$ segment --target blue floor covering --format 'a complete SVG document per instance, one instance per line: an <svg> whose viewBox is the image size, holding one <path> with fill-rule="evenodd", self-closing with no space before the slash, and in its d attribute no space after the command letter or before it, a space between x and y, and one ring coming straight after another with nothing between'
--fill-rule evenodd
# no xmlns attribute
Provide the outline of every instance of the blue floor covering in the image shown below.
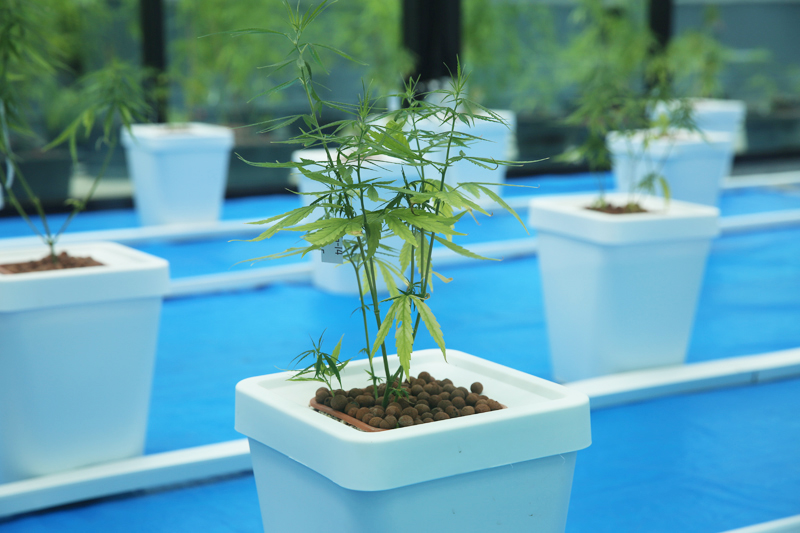
<svg viewBox="0 0 800 533"><path fill-rule="evenodd" d="M800 513L800 380L670 398L593 412L593 446L579 454L567 531L659 531L714 532ZM358 350L361 336L352 298L325 294L306 284L286 284L259 289L171 299L164 303L146 451L154 453L240 438L233 428L233 389L240 379L283 369L295 354L308 348L308 335L318 336L327 327L330 344L344 332L343 352ZM713 241L688 356L690 363L800 347L800 229L796 227L723 236ZM450 346L547 379L551 373L536 256L501 262L469 263L445 269L455 282L438 286L432 303ZM62 531L260 531L260 520L252 476L240 476L175 489L131 495L0 521L0 532ZM138 248L169 259L173 278L229 271L236 261L274 251L297 237L288 236L267 244L230 243L225 239L179 243L151 243ZM720 199L723 216L800 208L797 187L729 190ZM228 200L224 218L261 218L298 205L296 196ZM478 226L468 221L466 243L526 237L524 230L509 216L496 216ZM74 223L72 231L136 226L132 210L83 213ZM509 189L508 195L590 191L597 180L585 178L527 180L542 186L538 189ZM28 235L19 220L0 218L0 237ZM420 338L418 348L433 347L432 339Z"/></svg>

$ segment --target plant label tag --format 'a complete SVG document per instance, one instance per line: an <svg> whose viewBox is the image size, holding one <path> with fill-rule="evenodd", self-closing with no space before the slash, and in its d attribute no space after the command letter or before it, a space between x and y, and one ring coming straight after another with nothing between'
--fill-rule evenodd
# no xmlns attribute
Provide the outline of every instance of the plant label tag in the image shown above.
<svg viewBox="0 0 800 533"><path fill-rule="evenodd" d="M341 264L343 263L344 253L344 247L341 239L338 239L332 243L325 246L320 249L322 262L328 263Z"/></svg>

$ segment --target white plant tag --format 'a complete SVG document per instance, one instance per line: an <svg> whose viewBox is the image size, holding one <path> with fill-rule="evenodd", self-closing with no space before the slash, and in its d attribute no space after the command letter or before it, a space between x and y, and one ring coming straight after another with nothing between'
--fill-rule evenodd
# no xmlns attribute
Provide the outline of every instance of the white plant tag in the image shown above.
<svg viewBox="0 0 800 533"><path fill-rule="evenodd" d="M344 247L341 239L338 239L332 243L325 246L320 249L322 262L338 264L342 264L343 262Z"/></svg>

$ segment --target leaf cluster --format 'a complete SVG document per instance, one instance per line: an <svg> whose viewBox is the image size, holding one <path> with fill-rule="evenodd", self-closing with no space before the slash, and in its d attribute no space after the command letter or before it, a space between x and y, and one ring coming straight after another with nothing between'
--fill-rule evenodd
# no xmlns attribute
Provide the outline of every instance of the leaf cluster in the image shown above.
<svg viewBox="0 0 800 533"><path fill-rule="evenodd" d="M304 38L307 27L327 8L327 1L302 12L285 3L290 32L250 27L236 32L267 35L284 39L290 52L272 67L275 73L292 69L295 74L267 92L283 90L298 84L306 95L309 112L260 123L265 132L296 123L301 133L284 142L302 149L316 148L323 156L287 162L248 163L259 167L288 168L320 185L320 192L306 192L310 204L254 223L267 227L253 242L264 241L280 231L298 232L305 244L276 253L248 260L252 261L297 255L303 256L340 240L348 263L353 270L360 288L360 310L365 332L363 352L369 356L372 380L378 380L372 359L380 354L386 383L392 383L401 374L409 374L414 343L422 323L445 356L443 332L429 304L434 276L446 282L450 279L434 271L431 251L436 243L464 256L485 259L452 241L462 234L455 227L466 214L491 216L478 201L485 195L522 220L494 191L479 183L447 183L448 168L461 159L485 168L517 163L469 156L469 146L479 140L467 131L476 121L503 122L500 116L465 97L468 78L459 65L448 88L436 91L426 100L418 99L416 82L409 80L403 92L392 96L403 99L404 107L390 112L378 105L385 100L372 96L372 88L365 84L356 104L326 100L319 95L324 89L314 80L316 70L325 71L324 53L355 61L346 53L334 47ZM401 366L394 371L389 368L386 341L392 331ZM319 118L324 109L334 109L348 118L323 125ZM389 298L380 299L378 285L381 277L389 289ZM402 244L399 250L385 244L390 237L397 237Z"/></svg>
<svg viewBox="0 0 800 533"><path fill-rule="evenodd" d="M16 132L25 135L34 135L25 111L37 94L28 90L29 86L50 82L42 80L66 69L61 52L54 45L59 40L47 38L56 31L54 26L60 19L54 15L62 5L56 0L11 0L0 7L0 151L4 164L0 166L0 184L9 202L19 214L50 248L51 256L56 263L55 243L74 217L85 208L104 173L117 142L119 124L128 129L136 121L142 120L148 108L141 84L142 71L113 58L107 65L80 78L76 84L78 97L76 104L78 111L68 125L45 149L68 142L73 159L77 160L77 138L82 129L87 137L96 124L100 124L102 131L101 143L107 144L106 158L101 170L84 198L67 200L74 208L59 230L52 231L35 191L30 188L20 170L12 148L11 133ZM19 182L42 223L43 231L38 229L11 188L14 178Z"/></svg>

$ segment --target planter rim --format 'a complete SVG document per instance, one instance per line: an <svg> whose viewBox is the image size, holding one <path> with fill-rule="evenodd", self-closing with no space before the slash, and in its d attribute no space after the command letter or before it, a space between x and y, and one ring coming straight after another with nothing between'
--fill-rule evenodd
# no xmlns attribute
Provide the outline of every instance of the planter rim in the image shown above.
<svg viewBox="0 0 800 533"><path fill-rule="evenodd" d="M585 208L598 198L596 194L579 194L575 195L554 195L532 199L529 205L529 222L537 231L565 235L579 240L607 245L622 245L711 238L719 234L719 210L714 207L671 199L667 207L663 198L645 195L639 196L640 204L649 212L616 215L589 210ZM626 202L629 197L628 193L608 193L604 196L608 201L619 204Z"/></svg>
<svg viewBox="0 0 800 533"><path fill-rule="evenodd" d="M670 137L655 137L648 140L647 152L656 157L668 154L671 156L679 154L701 154L709 150L729 151L732 141L731 133L718 131L694 131L683 129L670 130ZM623 154L629 152L632 148L635 154L643 149L644 136L649 132L659 131L653 127L652 129L638 130L629 133L613 131L608 133L606 139L609 151Z"/></svg>
<svg viewBox="0 0 800 533"><path fill-rule="evenodd" d="M166 260L114 242L94 242L56 245L56 253L66 251L71 255L92 257L104 265L98 266L16 274L0 274L0 312L12 312L60 306L134 298L161 297L169 291L169 266ZM44 245L28 247L5 250L0 254L0 261L4 264L39 259L47 255L48 251Z"/></svg>
<svg viewBox="0 0 800 533"><path fill-rule="evenodd" d="M230 150L234 144L234 131L228 127L210 124L192 122L178 125L162 124L134 124L131 128L133 135L126 129L122 129L121 140L126 149L145 149L152 152L169 151L202 151L213 148L223 150Z"/></svg>
<svg viewBox="0 0 800 533"><path fill-rule="evenodd" d="M441 351L432 349L413 352L414 367L461 383L471 379L482 381L489 393L509 408L497 411L382 432L361 432L316 412L308 406L308 400L321 384L313 382L287 382L288 372L243 379L236 387L236 430L314 470L344 488L363 491L387 490L441 478L575 451L590 446L589 397L559 385L456 350L447 350L447 363L443 359ZM363 385L367 359L349 363L343 374L343 388ZM398 458L409 458L408 464L403 464Z"/></svg>
<svg viewBox="0 0 800 533"><path fill-rule="evenodd" d="M746 104L743 100L693 97L688 99L691 103L696 112L703 113L729 113L744 114L746 110ZM668 109L676 107L679 103L676 101L660 102L656 106L657 111L666 107Z"/></svg>

